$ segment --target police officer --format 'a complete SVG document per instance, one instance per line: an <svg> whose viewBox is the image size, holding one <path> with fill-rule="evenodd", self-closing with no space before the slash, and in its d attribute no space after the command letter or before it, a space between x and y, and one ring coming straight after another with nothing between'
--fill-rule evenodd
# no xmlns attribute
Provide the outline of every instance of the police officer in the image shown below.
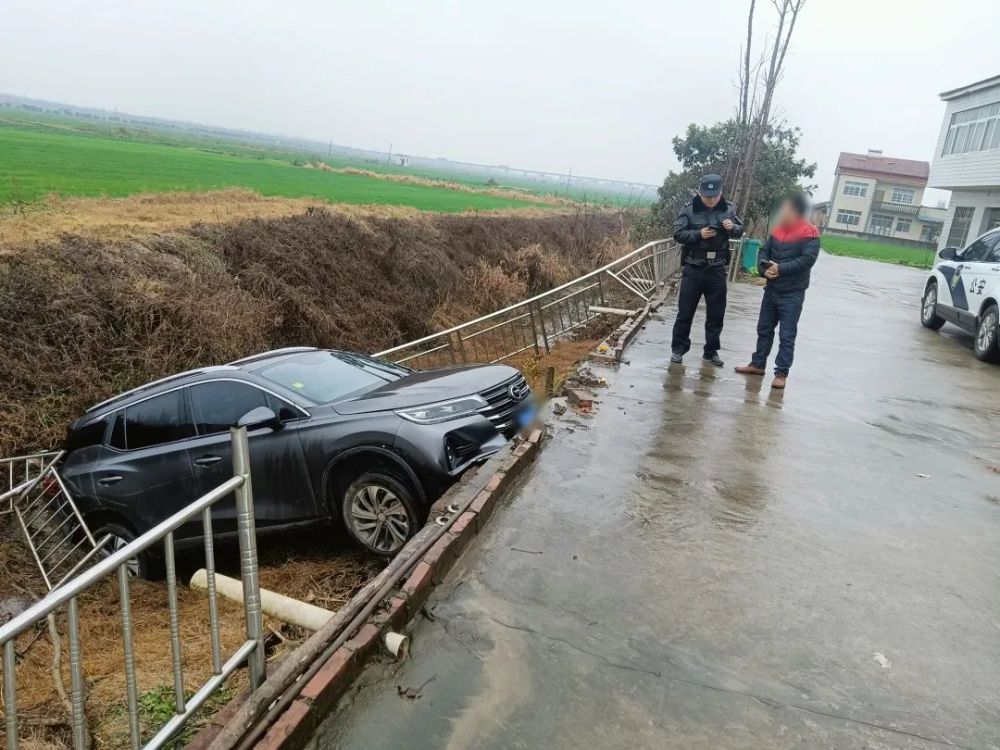
<svg viewBox="0 0 1000 750"><path fill-rule="evenodd" d="M720 367L724 364L718 354L726 304L727 289L726 268L730 258L729 240L741 237L745 229L734 208L722 195L722 181L720 175L708 174L701 178L699 191L690 204L681 211L674 223L673 237L682 247L682 277L678 301L678 311L673 329L671 362L680 363L691 346L690 331L695 312L703 295L706 302L704 361Z"/></svg>

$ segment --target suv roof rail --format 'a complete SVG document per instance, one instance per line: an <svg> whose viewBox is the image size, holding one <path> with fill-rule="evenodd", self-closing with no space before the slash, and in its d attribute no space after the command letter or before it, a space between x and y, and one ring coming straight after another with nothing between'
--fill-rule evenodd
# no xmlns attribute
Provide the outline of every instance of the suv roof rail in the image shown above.
<svg viewBox="0 0 1000 750"><path fill-rule="evenodd" d="M269 351L253 355L230 362L228 366L233 366L245 364L275 356L300 352L317 351L318 347L308 346L294 346Z"/></svg>
<svg viewBox="0 0 1000 750"><path fill-rule="evenodd" d="M142 385L111 397L88 408L84 413L88 414L102 407L124 399L132 395L144 391L181 379L191 376L221 370L229 370L238 369L230 365L218 365L192 369L165 377Z"/></svg>

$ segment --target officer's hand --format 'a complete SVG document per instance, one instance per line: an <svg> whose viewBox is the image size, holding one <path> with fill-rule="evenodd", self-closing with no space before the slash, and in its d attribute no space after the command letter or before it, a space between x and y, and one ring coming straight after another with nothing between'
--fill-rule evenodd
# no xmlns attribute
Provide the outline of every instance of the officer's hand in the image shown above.
<svg viewBox="0 0 1000 750"><path fill-rule="evenodd" d="M779 274L779 268L778 264L772 261L769 261L769 266L766 270L764 274L766 278L771 279L778 278Z"/></svg>
<svg viewBox="0 0 1000 750"><path fill-rule="evenodd" d="M700 230L700 234L703 239L710 239L716 236L716 231L714 228L706 226Z"/></svg>
<svg viewBox="0 0 1000 750"><path fill-rule="evenodd" d="M728 231L732 231L734 225L732 219L724 219L722 222L722 226Z"/></svg>

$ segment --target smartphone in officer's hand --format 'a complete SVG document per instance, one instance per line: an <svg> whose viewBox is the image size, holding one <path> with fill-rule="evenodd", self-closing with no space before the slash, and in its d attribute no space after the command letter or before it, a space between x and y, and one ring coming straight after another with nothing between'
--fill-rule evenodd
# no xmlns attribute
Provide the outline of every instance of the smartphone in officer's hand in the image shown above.
<svg viewBox="0 0 1000 750"><path fill-rule="evenodd" d="M700 232L702 239L709 239L715 237L717 232L715 228L710 226L707 226L702 228Z"/></svg>

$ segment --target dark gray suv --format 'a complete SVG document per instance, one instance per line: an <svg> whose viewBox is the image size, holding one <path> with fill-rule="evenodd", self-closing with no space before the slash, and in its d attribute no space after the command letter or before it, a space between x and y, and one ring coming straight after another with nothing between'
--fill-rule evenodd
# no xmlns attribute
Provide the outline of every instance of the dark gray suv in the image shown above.
<svg viewBox="0 0 1000 750"><path fill-rule="evenodd" d="M111 533L113 546L119 547L228 479L232 473L229 428L255 409L256 427L249 434L256 521L261 534L339 520L356 541L374 553L391 556L420 528L429 504L468 467L500 449L533 415L533 399L523 376L511 366L473 365L419 372L349 352L298 347L265 353L231 363L182 373L116 396L89 409L69 430L61 472L96 537ZM235 534L235 508L231 499L214 506L214 527L219 535ZM178 532L178 546L199 540L200 523ZM138 574L149 574L153 559L136 560Z"/></svg>

